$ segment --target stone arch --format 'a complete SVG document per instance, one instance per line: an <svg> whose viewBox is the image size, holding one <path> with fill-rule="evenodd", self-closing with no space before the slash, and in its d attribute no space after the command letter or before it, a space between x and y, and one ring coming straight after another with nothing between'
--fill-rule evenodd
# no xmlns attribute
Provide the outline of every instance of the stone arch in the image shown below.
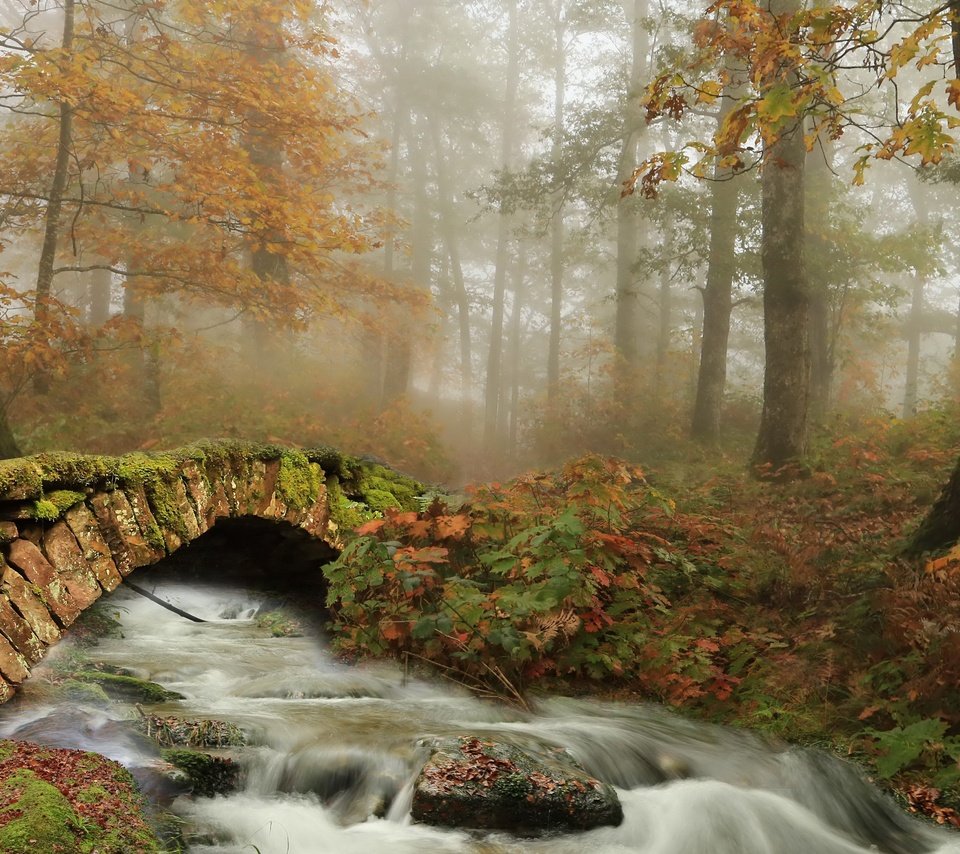
<svg viewBox="0 0 960 854"><path fill-rule="evenodd" d="M330 449L294 450L235 442L215 442L160 454L139 453L115 458L68 454L44 455L0 463L0 702L5 702L73 622L105 592L113 591L133 571L156 563L210 530L219 520L255 517L294 526L335 549L340 547L338 525L349 524L369 510L364 503L364 484L375 481L377 497L382 501L384 483L395 485L396 506L404 506L421 488L419 484L371 462L345 457Z"/></svg>

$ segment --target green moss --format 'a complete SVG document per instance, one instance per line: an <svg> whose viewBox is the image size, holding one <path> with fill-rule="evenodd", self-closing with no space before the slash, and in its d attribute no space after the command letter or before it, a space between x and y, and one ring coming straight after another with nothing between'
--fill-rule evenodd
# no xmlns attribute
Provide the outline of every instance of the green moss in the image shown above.
<svg viewBox="0 0 960 854"><path fill-rule="evenodd" d="M353 501L347 497L338 480L334 478L330 478L327 483L327 490L330 518L339 531L350 531L378 516L377 512L369 509L365 504Z"/></svg>
<svg viewBox="0 0 960 854"><path fill-rule="evenodd" d="M0 786L0 800L9 805L0 814L0 850L9 854L33 854L37 852L78 851L76 838L82 835L84 830L81 820L62 793L52 785L40 779L32 771L21 769L10 775Z"/></svg>
<svg viewBox="0 0 960 854"><path fill-rule="evenodd" d="M0 460L0 496L18 499L32 498L41 495L43 481L41 468L31 459Z"/></svg>
<svg viewBox="0 0 960 854"><path fill-rule="evenodd" d="M99 684L108 696L126 701L145 702L151 703L184 698L181 694L171 691L156 683L129 676L108 673L92 670L84 670L73 673L74 679L84 682L90 682Z"/></svg>
<svg viewBox="0 0 960 854"><path fill-rule="evenodd" d="M304 509L311 506L318 499L323 481L323 471L319 465L312 463L304 452L287 450L281 454L277 485L277 490L287 505L296 509Z"/></svg>
<svg viewBox="0 0 960 854"><path fill-rule="evenodd" d="M31 515L34 519L44 521L53 521L59 518L60 512L56 505L52 502L45 499L36 500L31 511Z"/></svg>
<svg viewBox="0 0 960 854"><path fill-rule="evenodd" d="M189 533L180 509L180 499L171 482L162 478L158 478L144 483L145 491L155 519L160 528L174 533L183 541L189 540ZM163 541L162 532L159 539Z"/></svg>
<svg viewBox="0 0 960 854"><path fill-rule="evenodd" d="M177 476L181 465L184 460L178 453L146 454L137 452L118 458L116 468L116 476L123 485L139 485L159 479L168 479Z"/></svg>
<svg viewBox="0 0 960 854"><path fill-rule="evenodd" d="M65 512L86 499L86 493L73 490L62 489L51 492L34 502L32 513L32 518L43 521L54 521L60 518Z"/></svg>
<svg viewBox="0 0 960 854"><path fill-rule="evenodd" d="M380 513L388 509L400 509L402 506L401 502L391 493L387 491L378 489L369 489L364 491L363 496L364 503L371 509Z"/></svg>

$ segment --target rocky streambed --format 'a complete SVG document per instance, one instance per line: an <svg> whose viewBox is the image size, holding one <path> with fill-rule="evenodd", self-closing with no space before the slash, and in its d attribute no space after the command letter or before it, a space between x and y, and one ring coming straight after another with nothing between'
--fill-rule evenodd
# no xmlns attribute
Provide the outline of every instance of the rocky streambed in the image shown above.
<svg viewBox="0 0 960 854"><path fill-rule="evenodd" d="M956 837L915 820L865 782L855 768L822 753L787 748L751 735L689 721L658 707L542 697L534 714L482 702L451 687L410 678L390 664L351 668L334 661L322 640L274 610L272 604L244 592L166 582L152 575L150 590L207 622L190 622L122 589L106 603L106 616L116 618L116 632L86 650L63 642L37 671L17 700L0 710L0 737L103 754L128 769L150 801L146 813L163 845L204 854L258 851L262 854L405 852L664 854L907 854L960 852ZM75 815L64 820L77 835L103 812L117 814L102 775L127 773L107 761L83 786L64 795ZM64 851L158 851L148 836L113 842L105 829L97 843ZM6 776L0 825L13 826L21 814L22 791L15 772ZM59 849L0 846L6 852Z"/></svg>

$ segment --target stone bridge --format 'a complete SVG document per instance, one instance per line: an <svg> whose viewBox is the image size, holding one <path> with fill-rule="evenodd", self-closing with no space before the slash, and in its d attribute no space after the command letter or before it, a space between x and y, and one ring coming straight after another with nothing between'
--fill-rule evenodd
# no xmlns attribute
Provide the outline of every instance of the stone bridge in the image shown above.
<svg viewBox="0 0 960 854"><path fill-rule="evenodd" d="M328 448L299 450L229 441L202 443L175 451L110 457L57 453L0 462L0 703L9 699L34 666L80 614L106 592L114 590L133 570L155 564L212 528L220 519L257 517L297 529L337 550L341 545L339 533L391 506L410 508L423 486L374 462L348 457Z"/></svg>

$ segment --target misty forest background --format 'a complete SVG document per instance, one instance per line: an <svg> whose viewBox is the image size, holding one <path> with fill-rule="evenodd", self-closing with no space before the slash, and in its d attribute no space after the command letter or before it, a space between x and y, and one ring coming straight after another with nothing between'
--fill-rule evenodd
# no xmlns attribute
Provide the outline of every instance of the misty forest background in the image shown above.
<svg viewBox="0 0 960 854"><path fill-rule="evenodd" d="M356 536L326 573L338 647L343 654L415 654L474 686L522 702L531 684L647 696L795 738L838 742L901 787L913 808L960 824L960 551L922 555L956 541L960 479L936 529L918 528L960 456L960 383L955 129L960 123L960 21L956 5L754 3L746 0L661 5L649 0L212 0L0 1L0 341L0 458L64 447L98 454L167 448L214 435L374 455L426 481L459 487L470 480L492 481L418 508L356 516Z"/></svg>

